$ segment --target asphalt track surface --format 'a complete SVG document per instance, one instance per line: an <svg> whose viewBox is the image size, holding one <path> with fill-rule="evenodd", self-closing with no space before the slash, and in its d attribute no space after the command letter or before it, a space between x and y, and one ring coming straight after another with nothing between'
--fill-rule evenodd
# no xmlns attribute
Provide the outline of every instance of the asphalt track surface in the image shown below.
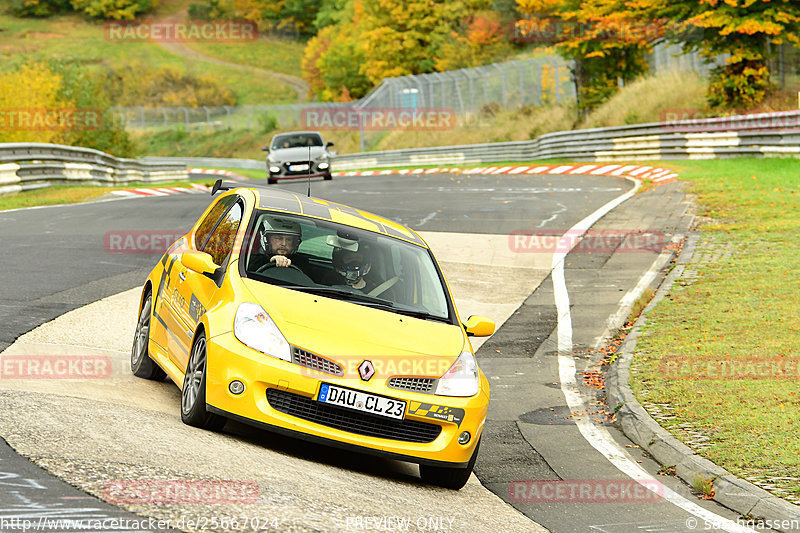
<svg viewBox="0 0 800 533"><path fill-rule="evenodd" d="M509 484L519 480L599 480L609 483L627 479L577 433L559 388L553 337L556 325L552 277L548 277L477 355L492 387L492 404L476 472L485 486L552 531L693 531L687 524L692 515L667 502L631 503L519 502L509 494ZM118 255L106 253L103 244L106 232L130 230L186 231L212 198L198 195L94 202L82 205L0 212L0 233L3 247L0 301L0 351L13 342L19 335L66 312L99 299L140 285L157 256L150 255ZM559 235L599 207L629 190L633 184L621 178L578 176L472 176L423 175L411 177L336 178L331 182L314 181L311 194L378 213L423 231L495 234L504 238L518 230L536 230ZM618 298L634 285L653 260L644 254L621 257L611 251L606 254L570 254L566 266L567 285L571 295L577 343L576 364L580 371L592 363L585 353L604 328L598 326L616 305L612 293ZM0 443L0 497L0 517L26 512L32 516L133 516L59 482ZM659 480L692 501L733 520L736 515L712 503L699 501L678 481L660 476ZM654 206L642 205L638 211L616 220L617 229L645 219ZM655 476L659 467L630 447L631 457ZM305 193L306 182L286 182L279 187ZM610 433L625 448L631 444L611 426ZM356 467L343 460L342 468Z"/></svg>

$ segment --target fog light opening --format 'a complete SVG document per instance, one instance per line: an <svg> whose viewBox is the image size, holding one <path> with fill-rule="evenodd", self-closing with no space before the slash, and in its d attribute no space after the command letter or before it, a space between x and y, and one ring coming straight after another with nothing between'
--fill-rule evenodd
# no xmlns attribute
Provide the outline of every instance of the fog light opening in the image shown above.
<svg viewBox="0 0 800 533"><path fill-rule="evenodd" d="M235 380L230 382L229 386L229 390L233 395L238 395L244 392L245 386L240 380Z"/></svg>
<svg viewBox="0 0 800 533"><path fill-rule="evenodd" d="M328 168L329 166L329 164L327 163L320 163L318 166L318 168L324 170Z"/></svg>
<svg viewBox="0 0 800 533"><path fill-rule="evenodd" d="M276 166L271 166L270 168L270 172L275 173L279 173L281 169L280 167Z"/></svg>
<svg viewBox="0 0 800 533"><path fill-rule="evenodd" d="M471 434L469 432L465 431L460 434L460 435L458 439L459 444L464 445L465 445L469 442L471 438Z"/></svg>

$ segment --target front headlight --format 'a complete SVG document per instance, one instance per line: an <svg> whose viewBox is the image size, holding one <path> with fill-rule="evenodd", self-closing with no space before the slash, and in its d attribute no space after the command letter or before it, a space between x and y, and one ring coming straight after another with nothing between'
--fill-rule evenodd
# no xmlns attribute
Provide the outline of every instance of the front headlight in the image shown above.
<svg viewBox="0 0 800 533"><path fill-rule="evenodd" d="M238 307L234 322L234 335L241 342L247 346L270 356L286 361L291 363L291 349L287 341L274 322L260 305L253 303L243 303Z"/></svg>
<svg viewBox="0 0 800 533"><path fill-rule="evenodd" d="M456 361L444 375L439 380L435 393L436 395L447 396L468 397L477 394L480 388L477 363L473 354L468 349L463 351Z"/></svg>

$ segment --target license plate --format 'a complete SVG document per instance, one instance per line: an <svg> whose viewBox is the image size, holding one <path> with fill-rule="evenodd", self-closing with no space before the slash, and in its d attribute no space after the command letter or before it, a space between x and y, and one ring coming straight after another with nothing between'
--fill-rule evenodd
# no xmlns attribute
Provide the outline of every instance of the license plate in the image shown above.
<svg viewBox="0 0 800 533"><path fill-rule="evenodd" d="M322 383L317 400L324 403L361 411L395 419L402 419L404 414L406 402L404 401L388 398L364 392Z"/></svg>
<svg viewBox="0 0 800 533"><path fill-rule="evenodd" d="M289 168L290 171L305 171L309 169L309 165L307 164L300 164L296 165L290 165Z"/></svg>

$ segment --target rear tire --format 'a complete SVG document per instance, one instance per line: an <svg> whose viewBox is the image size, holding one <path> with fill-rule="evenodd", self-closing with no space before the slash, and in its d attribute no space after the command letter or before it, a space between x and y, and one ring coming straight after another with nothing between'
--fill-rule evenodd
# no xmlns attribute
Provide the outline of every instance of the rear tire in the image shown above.
<svg viewBox="0 0 800 533"><path fill-rule="evenodd" d="M152 295L148 292L138 320L131 353L131 370L134 375L143 379L158 380L162 380L166 377L166 373L151 359L149 352L149 337L152 312Z"/></svg>
<svg viewBox="0 0 800 533"><path fill-rule="evenodd" d="M419 465L421 478L425 483L459 491L467 482L472 472L479 451L480 441L479 441L466 467L462 468L454 468L424 465Z"/></svg>
<svg viewBox="0 0 800 533"><path fill-rule="evenodd" d="M206 339L205 334L201 332L195 340L185 373L181 397L181 419L185 424L203 429L214 430L221 429L227 419L223 417L206 411Z"/></svg>

